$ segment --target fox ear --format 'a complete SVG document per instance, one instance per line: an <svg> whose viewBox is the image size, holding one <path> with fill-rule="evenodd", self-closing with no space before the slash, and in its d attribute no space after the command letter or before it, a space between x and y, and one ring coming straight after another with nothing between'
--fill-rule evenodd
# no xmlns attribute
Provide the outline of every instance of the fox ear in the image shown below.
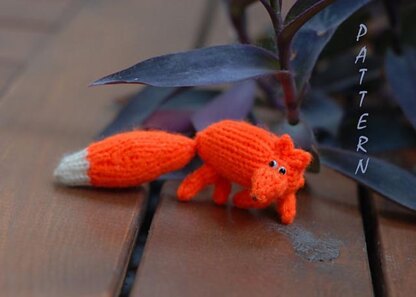
<svg viewBox="0 0 416 297"><path fill-rule="evenodd" d="M290 155L289 159L288 161L291 167L295 169L300 171L304 171L310 163L312 160L312 156L310 153L300 149L294 149Z"/></svg>
<svg viewBox="0 0 416 297"><path fill-rule="evenodd" d="M309 153L301 149L296 149L293 142L291 137L287 134L284 134L275 141L275 152L284 158L290 167L294 170L299 172L303 172L312 160L312 155Z"/></svg>
<svg viewBox="0 0 416 297"><path fill-rule="evenodd" d="M294 146L293 142L291 138L288 134L284 134L276 140L275 145L275 151L281 154L286 155L290 153L294 148Z"/></svg>

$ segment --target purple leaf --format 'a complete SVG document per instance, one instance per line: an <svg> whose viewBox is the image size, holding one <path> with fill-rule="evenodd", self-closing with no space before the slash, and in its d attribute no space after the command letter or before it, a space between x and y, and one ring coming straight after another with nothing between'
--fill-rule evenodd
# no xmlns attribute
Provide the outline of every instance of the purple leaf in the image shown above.
<svg viewBox="0 0 416 297"><path fill-rule="evenodd" d="M292 47L293 52L291 64L296 75L296 82L299 89L302 89L303 85L308 81L315 64L322 50L331 38L339 25L343 22L357 10L370 1L368 0L337 0L331 5L327 7L316 15L302 26L300 30L294 35Z"/></svg>
<svg viewBox="0 0 416 297"><path fill-rule="evenodd" d="M184 133L193 132L194 130L191 120L191 117L195 111L199 110L213 100L218 94L218 92L211 90L192 89L180 93L172 97L160 106L158 110L151 115L143 124L144 128L163 130L167 131Z"/></svg>
<svg viewBox="0 0 416 297"><path fill-rule="evenodd" d="M363 158L365 165L367 156L353 152L329 147L320 147L319 151L321 158L321 163L339 172L344 175L357 181L361 184L368 187L394 202L412 210L416 210L416 195L414 190L416 187L416 176L396 166L377 158L371 156L365 173L358 171L357 176L355 173L358 161Z"/></svg>
<svg viewBox="0 0 416 297"><path fill-rule="evenodd" d="M324 93L318 91L314 91L308 95L302 104L301 109L301 116L315 131L320 129L324 130L330 134L334 137L337 135L340 124L343 117L343 111L340 106Z"/></svg>
<svg viewBox="0 0 416 297"><path fill-rule="evenodd" d="M160 110L183 110L190 111L194 112L207 104L215 98L220 92L216 90L202 89L192 89L182 93L175 96L171 98L162 105L160 106Z"/></svg>
<svg viewBox="0 0 416 297"><path fill-rule="evenodd" d="M391 151L400 149L416 147L416 130L406 121L399 120L404 117L403 116L400 110L395 108L381 108L377 106L372 107L367 107L366 110L371 116L371 125L368 125L365 131L365 136L371 140L365 144L367 150L375 154L377 153ZM358 108L349 111L342 124L341 128L337 137L340 141L340 145L346 149L356 149L357 143L357 120L362 114L362 110Z"/></svg>
<svg viewBox="0 0 416 297"><path fill-rule="evenodd" d="M316 10L315 6L319 6L322 5L323 0L297 0L289 10L285 18L284 23L286 25L287 25L303 14L307 13L310 10Z"/></svg>
<svg viewBox="0 0 416 297"><path fill-rule="evenodd" d="M161 87L197 86L233 82L275 73L279 70L279 64L278 60L274 54L261 48L249 45L236 44L238 45L225 45L212 47L165 55L148 59L122 71L115 73L95 81L92 85L97 85L127 83L144 84Z"/></svg>
<svg viewBox="0 0 416 297"><path fill-rule="evenodd" d="M140 126L146 118L150 116L164 101L175 93L179 89L175 88L164 88L146 87L133 97L129 101L122 109L111 123L99 134L98 138L103 138L121 132L131 130Z"/></svg>
<svg viewBox="0 0 416 297"><path fill-rule="evenodd" d="M192 112L188 111L180 110L159 110L154 113L143 123L143 127L148 129L165 130L163 131L185 133L193 130L191 119Z"/></svg>
<svg viewBox="0 0 416 297"><path fill-rule="evenodd" d="M254 102L256 89L256 85L253 80L249 80L240 83L213 99L213 101L203 108L195 113L192 117L192 122L195 128L199 131L213 123L225 119L244 119L250 111Z"/></svg>
<svg viewBox="0 0 416 297"><path fill-rule="evenodd" d="M386 75L393 92L394 97L404 113L415 129L416 127L416 51L414 48L406 47L401 55L397 55L393 51L389 50L386 56Z"/></svg>
<svg viewBox="0 0 416 297"><path fill-rule="evenodd" d="M298 0L291 8L288 13L285 20L285 25L279 36L280 42L290 42L298 30L309 20L319 12L332 3L335 0Z"/></svg>

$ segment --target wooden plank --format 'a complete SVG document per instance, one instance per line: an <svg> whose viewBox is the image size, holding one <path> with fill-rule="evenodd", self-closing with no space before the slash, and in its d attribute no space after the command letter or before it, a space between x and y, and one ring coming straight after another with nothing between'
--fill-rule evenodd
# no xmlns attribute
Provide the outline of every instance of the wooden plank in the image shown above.
<svg viewBox="0 0 416 297"><path fill-rule="evenodd" d="M7 86L11 82L11 78L16 76L36 50L40 50L51 35L50 33L58 33L60 28L65 24L65 20L69 18L75 7L79 6L76 0L60 0L51 2L43 0L39 1L35 4L26 0L19 0L13 1L8 0L0 2L0 97Z"/></svg>
<svg viewBox="0 0 416 297"><path fill-rule="evenodd" d="M38 32L14 31L0 27L0 59L5 60L9 60L21 63L24 61L26 61L30 54L37 46L45 41L48 35L48 34L42 32Z"/></svg>
<svg viewBox="0 0 416 297"><path fill-rule="evenodd" d="M66 9L68 9L75 0L36 0L35 2L32 0L2 0L0 3L0 25L1 27L25 29L31 31L36 30L41 31L50 30L50 26L57 21L58 21Z"/></svg>
<svg viewBox="0 0 416 297"><path fill-rule="evenodd" d="M18 64L11 62L7 60L1 60L0 58L0 97L5 87L10 83L14 76L17 72L19 68Z"/></svg>
<svg viewBox="0 0 416 297"><path fill-rule="evenodd" d="M175 200L175 191L177 184L170 183L165 186L161 204L155 215L131 297L171 296L304 296L372 296L372 288L361 218L357 206L356 184L328 169L324 169L319 175L308 175L309 188L298 195L299 213L294 224L289 226L280 225L273 210L250 211L214 206L206 192L190 203L180 203Z"/></svg>
<svg viewBox="0 0 416 297"><path fill-rule="evenodd" d="M374 230L379 249L378 251L381 262L381 267L385 283L383 287L387 296L413 296L416 289L416 284L414 280L416 277L416 272L414 268L416 264L416 216L415 212L407 210L387 200L379 195L373 194L374 198L376 213L376 227ZM409 149L395 152L389 155L390 158L401 166L416 173L416 149ZM409 189L409 191L414 191L414 189Z"/></svg>
<svg viewBox="0 0 416 297"><path fill-rule="evenodd" d="M113 0L89 1L74 18L48 46L32 60L25 70L10 86L0 102L0 296L114 296L118 293L134 239L141 219L141 213L145 202L143 190L109 191L86 189L71 189L55 186L52 181L52 172L62 154L84 147L108 122L116 111L113 107L113 98L137 91L137 87L87 88L88 83L103 75L159 53L189 48L202 1L186 0L167 2L125 0L122 5L115 5Z"/></svg>

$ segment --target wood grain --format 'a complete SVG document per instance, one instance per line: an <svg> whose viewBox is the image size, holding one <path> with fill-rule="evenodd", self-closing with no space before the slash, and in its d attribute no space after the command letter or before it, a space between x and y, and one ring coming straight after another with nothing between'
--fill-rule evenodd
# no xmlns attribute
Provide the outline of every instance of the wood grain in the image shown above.
<svg viewBox="0 0 416 297"><path fill-rule="evenodd" d="M16 63L12 62L8 60L4 60L0 59L0 97L5 87L10 83L14 76L17 72L20 66Z"/></svg>
<svg viewBox="0 0 416 297"><path fill-rule="evenodd" d="M145 194L141 188L124 191L106 191L87 189L71 189L55 186L52 181L52 172L62 154L84 147L109 121L115 114L114 99L136 91L138 87L87 88L88 83L103 75L159 53L189 48L202 1L183 0L178 3L128 0L117 6L113 0L85 1L85 5L80 11L43 51L34 58L18 78L14 80L0 100L0 295L5 297L34 296L117 296L140 220L145 200Z"/></svg>
<svg viewBox="0 0 416 297"><path fill-rule="evenodd" d="M12 31L8 29L2 28L0 26L0 59L6 60L7 59L13 61L22 62L26 60L31 52L40 44L45 42L48 34L41 32Z"/></svg>
<svg viewBox="0 0 416 297"><path fill-rule="evenodd" d="M309 188L298 195L299 213L294 225L288 226L280 225L273 210L249 211L215 206L210 200L208 193L202 194L190 203L180 203L175 200L176 184L169 183L165 187L161 203L154 218L143 257L131 297L170 296L344 296L372 296L372 288L360 215L357 208L356 188L354 183L325 168L321 174L308 176Z"/></svg>
<svg viewBox="0 0 416 297"><path fill-rule="evenodd" d="M69 8L72 3L79 0L35 0L37 1L29 0L2 0L0 3L0 26L4 28L15 29L30 31L48 31L53 30L52 26L61 18L65 10Z"/></svg>
<svg viewBox="0 0 416 297"><path fill-rule="evenodd" d="M58 0L56 1L42 0L36 2L25 0L6 0L0 2L0 97L10 83L12 78L16 77L37 51L42 49L47 42L53 37L53 33L59 33L59 28L65 25L67 19L69 19L79 5L80 0Z"/></svg>
<svg viewBox="0 0 416 297"><path fill-rule="evenodd" d="M376 211L376 227L375 231L379 244L379 254L381 258L382 271L384 275L385 282L384 287L385 291L388 296L413 296L416 289L416 284L414 280L416 277L416 214L397 205L387 200L379 195L373 193ZM386 157L403 167L416 173L416 149L409 149L395 152L387 155ZM414 191L414 189L409 189L409 191Z"/></svg>

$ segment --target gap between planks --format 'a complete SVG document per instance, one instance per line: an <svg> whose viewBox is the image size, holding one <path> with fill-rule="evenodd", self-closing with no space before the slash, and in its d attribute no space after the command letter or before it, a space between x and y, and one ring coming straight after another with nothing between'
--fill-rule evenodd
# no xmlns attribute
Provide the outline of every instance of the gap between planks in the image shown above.
<svg viewBox="0 0 416 297"><path fill-rule="evenodd" d="M0 267L2 296L87 296L117 295L137 229L145 196L140 190L108 191L81 189L69 189L52 186L52 171L61 154L85 146L114 113L114 109L109 107L113 99L137 89L130 87L118 87L87 89L87 85L96 76L159 53L188 48L195 15L189 14L189 19L183 20L179 14L185 8L199 9L200 2L185 0L181 4L161 2L157 5L150 1L130 1L124 6L115 6L113 1L92 1L82 8L45 49L35 56L3 96L0 106L0 132L2 139L0 143L0 196ZM139 19L153 25L155 12L168 13L172 18L160 25L152 28L153 36L146 28L136 25ZM143 12L142 18L137 18L137 12ZM139 38L131 38L135 31Z"/></svg>
<svg viewBox="0 0 416 297"><path fill-rule="evenodd" d="M170 296L213 296L217 295L236 296L275 296L279 292L285 292L285 296L297 296L308 291L308 296L373 296L373 291L365 246L365 241L354 183L332 171L326 169L319 175L308 175L309 187L298 195L299 213L294 225L283 226L278 223L273 210L254 211L240 210L233 207L227 208L215 206L210 199L209 192L205 192L189 203L178 203L175 198L175 191L177 184L168 183L164 188L161 201L153 220L150 233L132 292L131 297Z"/></svg>
<svg viewBox="0 0 416 297"><path fill-rule="evenodd" d="M143 253L153 218L160 199L161 188L164 182L157 182L150 183L150 195L147 207L146 206L144 221L140 229L130 257L128 268L125 275L120 293L120 297L126 297L130 295L132 287L134 283ZM211 35L215 18L218 17L218 11L220 4L220 0L205 0L205 5L202 11L202 16L199 21L199 25L196 31L196 37L194 40L192 48L199 48L204 46Z"/></svg>
<svg viewBox="0 0 416 297"><path fill-rule="evenodd" d="M357 185L357 190L360 203L360 209L362 217L366 242L366 246L373 287L374 295L376 297L384 297L388 296L387 291L384 267L382 256L382 248L380 238L379 224L377 218L377 213L375 203L371 193L368 189L361 185Z"/></svg>

